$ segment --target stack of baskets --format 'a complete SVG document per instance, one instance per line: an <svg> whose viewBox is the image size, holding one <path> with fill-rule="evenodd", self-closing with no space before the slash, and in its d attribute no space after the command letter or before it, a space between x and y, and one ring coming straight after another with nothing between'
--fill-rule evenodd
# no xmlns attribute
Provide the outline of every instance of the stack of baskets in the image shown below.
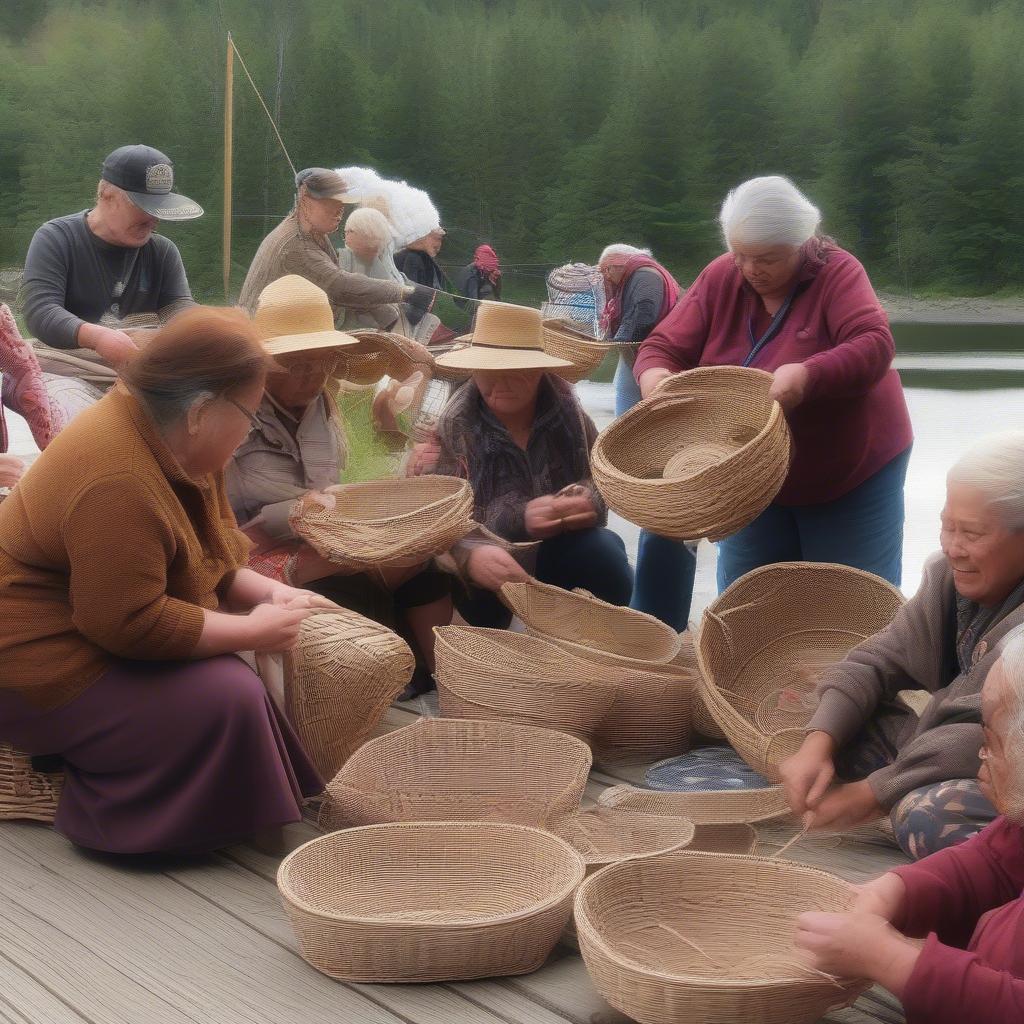
<svg viewBox="0 0 1024 1024"><path fill-rule="evenodd" d="M731 744L750 766L772 781L779 782L778 764L797 750L804 739L803 728L812 712L809 700L819 670L840 660L855 646L887 625L905 600L895 587L871 574L841 565L801 562L775 564L754 570L735 582L705 610L697 648L701 672L699 681L704 703Z"/></svg>
<svg viewBox="0 0 1024 1024"><path fill-rule="evenodd" d="M15 749L7 744L0 743L0 820L33 820L51 824L54 820L64 780L63 772L40 772L33 769L30 756Z"/></svg>
<svg viewBox="0 0 1024 1024"><path fill-rule="evenodd" d="M557 370L559 376L574 383L588 377L601 363L609 351L616 346L612 343L598 340L581 330L570 321L562 319L548 319L543 321L543 339L544 349L548 354L571 362L573 366Z"/></svg>
<svg viewBox="0 0 1024 1024"><path fill-rule="evenodd" d="M614 421L598 437L592 449L593 478L609 507L631 522L665 536L688 540L718 540L733 534L756 518L779 492L789 469L790 433L780 406L769 397L772 374L748 368L719 366L699 368L667 379L656 392Z"/></svg>

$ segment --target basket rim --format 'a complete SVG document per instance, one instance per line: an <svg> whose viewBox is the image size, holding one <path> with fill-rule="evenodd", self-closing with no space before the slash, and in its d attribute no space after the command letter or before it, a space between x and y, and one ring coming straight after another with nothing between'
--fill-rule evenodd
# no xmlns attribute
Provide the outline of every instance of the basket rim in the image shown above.
<svg viewBox="0 0 1024 1024"><path fill-rule="evenodd" d="M329 494L364 492L375 488L395 486L399 489L426 488L427 484L441 483L448 491L408 511L377 517L369 517L352 514L334 515L337 522L365 524L369 526L381 526L432 511L445 504L468 495L471 500L472 494L469 482L463 478L442 474L423 474L412 477L387 477L376 480L340 484L328 489Z"/></svg>
<svg viewBox="0 0 1024 1024"><path fill-rule="evenodd" d="M394 929L396 921L325 911L300 898L290 887L289 875L298 857L309 848L347 834L374 832L424 831L435 832L470 831L513 832L528 834L533 838L560 847L573 865L574 881L564 883L558 890L528 908L484 919L448 919L441 921L401 921L402 929L427 932L457 927L464 930L485 929L535 916L553 908L572 896L586 875L586 865L581 855L568 843L552 833L540 828L512 823L472 821L415 821L380 823L338 830L314 837L295 849L282 860L276 875L276 883L280 894L285 903L323 921L369 928Z"/></svg>
<svg viewBox="0 0 1024 1024"><path fill-rule="evenodd" d="M621 803L614 802L616 797L630 795L635 793L655 796L662 794L667 796L720 798L738 794L758 793L774 797L782 795L782 786L772 786L764 789L726 790L717 791L711 790L670 791L645 789L628 783L622 783L605 788L597 797L597 805L610 808L622 807ZM720 821L695 822L695 826L710 825L757 824L781 819L792 813L786 805L784 808L769 811L751 816L726 818ZM645 811L650 815L658 812ZM683 817L687 815L669 815Z"/></svg>
<svg viewBox="0 0 1024 1024"><path fill-rule="evenodd" d="M738 989L767 989L791 985L794 981L809 982L815 980L806 976L771 979L727 979L664 971L625 956L609 945L598 931L586 910L583 902L600 881L618 871L630 870L637 860L670 859L702 859L720 863L726 860L761 863L792 869L819 877L853 891L853 884L838 876L814 866L776 857L766 857L753 854L731 854L681 849L653 857L626 860L611 864L596 871L584 879L576 893L573 910L577 933L586 932L588 941L598 947L602 955L613 961L617 967L671 983L693 984L702 988L728 992ZM855 984L859 979L845 977L837 979L842 986Z"/></svg>
<svg viewBox="0 0 1024 1024"><path fill-rule="evenodd" d="M612 856L612 860L606 860L602 854L590 854L577 850L588 866L600 864L604 865L654 857L683 850L692 842L696 835L696 824L691 820L683 816L667 816L632 808L621 808L598 804L592 807L582 808L552 824L551 829L556 836L563 838L557 830L577 819L595 815L601 812L612 812L623 817L662 823L672 823L687 835L685 839L673 841L667 845L651 851ZM572 842L567 839L570 845L577 849Z"/></svg>

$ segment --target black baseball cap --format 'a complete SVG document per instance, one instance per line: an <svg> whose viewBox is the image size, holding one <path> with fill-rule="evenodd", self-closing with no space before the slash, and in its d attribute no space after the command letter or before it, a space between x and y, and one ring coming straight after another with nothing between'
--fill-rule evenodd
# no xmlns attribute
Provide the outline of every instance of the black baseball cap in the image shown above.
<svg viewBox="0 0 1024 1024"><path fill-rule="evenodd" d="M170 159L160 151L146 145L128 145L117 149L107 156L102 165L101 178L125 191L134 204L150 215L167 221L185 221L195 219L203 215L203 209L189 198L173 193L173 165Z"/></svg>

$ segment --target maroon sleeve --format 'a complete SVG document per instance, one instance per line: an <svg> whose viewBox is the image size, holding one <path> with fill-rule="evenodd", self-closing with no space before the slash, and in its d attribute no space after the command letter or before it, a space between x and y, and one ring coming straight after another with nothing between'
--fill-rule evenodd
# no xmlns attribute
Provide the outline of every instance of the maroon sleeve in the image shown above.
<svg viewBox="0 0 1024 1024"><path fill-rule="evenodd" d="M865 393L881 380L891 366L896 350L887 317L874 292L863 266L850 253L835 253L824 271L828 278L822 301L826 329L832 341L831 347L808 358L803 364L810 373L805 397L815 399L856 397Z"/></svg>
<svg viewBox="0 0 1024 1024"><path fill-rule="evenodd" d="M1005 970L999 970L984 964L976 954L942 944L934 934L925 943L903 992L902 999L908 1024L964 1024L970 1020L990 1024L1017 1024L1024 1019L1024 980Z"/></svg>
<svg viewBox="0 0 1024 1024"><path fill-rule="evenodd" d="M641 344L634 366L634 376L638 380L644 371L654 368L666 368L676 373L691 369L698 365L708 334L708 322L705 309L707 293L707 275L710 268L705 268L684 295Z"/></svg>

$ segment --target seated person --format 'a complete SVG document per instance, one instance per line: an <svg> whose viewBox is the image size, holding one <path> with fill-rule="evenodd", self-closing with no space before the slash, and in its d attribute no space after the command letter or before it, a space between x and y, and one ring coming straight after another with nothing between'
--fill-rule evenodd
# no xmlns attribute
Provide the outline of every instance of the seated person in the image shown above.
<svg viewBox="0 0 1024 1024"><path fill-rule="evenodd" d="M122 382L62 431L0 505L0 729L0 740L32 755L63 755L66 776L54 826L78 846L116 853L205 851L270 832L301 817L302 800L322 791L322 781L259 678L235 653L285 651L296 645L302 621L318 607L334 607L319 596L265 578L245 567L249 544L236 527L224 489L222 469L250 428L249 417L259 402L270 360L250 320L239 311L198 307L180 314L122 369Z"/></svg>
<svg viewBox="0 0 1024 1024"><path fill-rule="evenodd" d="M810 813L811 827L843 829L889 813L899 844L914 859L967 839L994 818L996 813L976 782L982 735L979 692L1002 638L1024 621L1024 431L991 436L970 449L949 471L940 534L942 552L926 564L920 588L886 628L854 649L842 662L823 671L817 685L818 704L800 750L779 767L791 809L800 814ZM926 690L932 697L918 717L897 696L906 689Z"/></svg>
<svg viewBox="0 0 1024 1024"><path fill-rule="evenodd" d="M338 483L346 458L345 432L338 415L334 372L344 347L356 343L349 335L332 330L332 312L325 292L293 274L269 284L260 297L254 319L268 350L284 372L270 374L251 422L251 430L236 451L227 471L227 493L242 529L256 545L250 564L260 572L293 585L307 586L340 605L405 633L422 666L413 689L424 687L433 669L433 627L451 621L450 576L430 566L378 570L372 575L355 573L323 557L295 534L289 520L299 501L311 495L328 506L335 500L323 490Z"/></svg>
<svg viewBox="0 0 1024 1024"><path fill-rule="evenodd" d="M589 453L598 432L593 422L583 411L570 384L556 376L558 369L572 364L544 353L541 315L538 311L502 303L482 302L470 347L438 357L437 364L471 371L473 377L456 392L439 419L436 440L438 452L433 472L467 478L474 489L476 521L491 531L492 539L477 534L465 539L452 551L469 584L468 593L456 597L456 608L469 624L505 628L512 617L496 594L503 582L526 579L530 570L540 580L568 589L580 586L612 604L627 605L632 591L632 574L622 539L606 527L607 510L590 477ZM535 542L513 555L501 542Z"/></svg>
<svg viewBox="0 0 1024 1024"><path fill-rule="evenodd" d="M813 968L837 975L866 978L885 987L902 1001L908 1024L962 1024L967 1021L1014 1024L1024 1019L1024 736L1024 635L1018 630L1005 640L1002 652L983 684L981 703L985 735L978 778L980 789L1001 815L982 832L958 846L942 850L913 865L896 868L861 888L852 914L807 913L798 918L795 945L809 954Z"/></svg>
<svg viewBox="0 0 1024 1024"><path fill-rule="evenodd" d="M339 251L339 266L347 272L362 274L372 279L390 281L404 285L408 283L394 263L394 249L391 227L386 218L380 211L371 207L364 207L354 210L349 216L344 226L345 247ZM357 330L361 328L379 328L378 322L369 314L346 308L343 321L338 324L343 330ZM399 333L412 336L403 315L392 329Z"/></svg>

